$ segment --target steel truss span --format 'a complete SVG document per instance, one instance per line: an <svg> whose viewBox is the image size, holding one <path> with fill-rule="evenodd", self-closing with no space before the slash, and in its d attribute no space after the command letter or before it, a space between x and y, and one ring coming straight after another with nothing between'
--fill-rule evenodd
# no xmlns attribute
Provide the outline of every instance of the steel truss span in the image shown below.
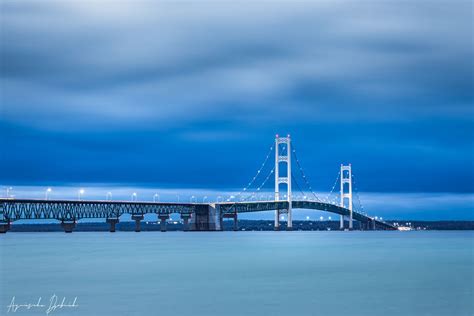
<svg viewBox="0 0 474 316"><path fill-rule="evenodd" d="M128 214L132 215L139 214L164 214L168 215L172 213L189 214L196 212L197 204L173 203L157 203L135 202L105 201L84 201L62 200L44 200L0 199L0 211L6 219L10 219L11 221L23 219L46 219L69 220L77 220L85 218L117 218L124 214Z"/></svg>

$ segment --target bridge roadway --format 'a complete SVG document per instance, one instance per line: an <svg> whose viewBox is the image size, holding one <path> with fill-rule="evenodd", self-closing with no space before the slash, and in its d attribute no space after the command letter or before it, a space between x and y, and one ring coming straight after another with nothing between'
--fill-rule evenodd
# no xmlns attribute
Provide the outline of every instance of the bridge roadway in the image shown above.
<svg viewBox="0 0 474 316"><path fill-rule="evenodd" d="M119 221L119 217L128 213L136 223L136 231L140 231L140 224L146 214L156 214L161 222L161 230L166 232L166 221L171 213L179 213L183 220L185 230L205 231L210 230L222 230L222 218L234 218L234 228L237 228L237 214L242 213L279 210L283 212L288 208L288 201L256 201L234 202L204 203L143 202L117 201L71 200L9 199L0 198L0 232L5 232L9 230L11 222L18 220L31 219L37 220L42 219L54 219L59 221L66 232L72 232L78 220L86 218L104 218L110 225L110 232L115 231L115 226ZM349 217L350 210L333 204L316 201L296 200L292 202L292 209L311 209L329 212ZM392 230L396 228L389 224L357 212L353 211L353 218L361 222L366 229L387 229Z"/></svg>

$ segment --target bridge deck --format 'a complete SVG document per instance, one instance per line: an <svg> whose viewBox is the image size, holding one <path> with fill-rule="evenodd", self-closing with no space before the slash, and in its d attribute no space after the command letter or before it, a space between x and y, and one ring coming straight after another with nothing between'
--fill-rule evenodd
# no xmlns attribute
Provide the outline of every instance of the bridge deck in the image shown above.
<svg viewBox="0 0 474 316"><path fill-rule="evenodd" d="M204 211L210 207L214 207L220 210L221 214L232 213L241 213L280 210L288 209L288 201L257 201L235 202L203 203L146 202L114 201L104 201L54 200L26 199L10 199L0 198L0 221L13 221L23 219L51 219L64 220L88 218L115 218L125 214L164 214L179 213L185 215ZM317 201L297 200L292 202L292 209L311 209L329 212L349 217L350 210L333 204ZM363 222L375 221L377 225L389 229L395 229L392 225L357 212L353 211L353 219Z"/></svg>

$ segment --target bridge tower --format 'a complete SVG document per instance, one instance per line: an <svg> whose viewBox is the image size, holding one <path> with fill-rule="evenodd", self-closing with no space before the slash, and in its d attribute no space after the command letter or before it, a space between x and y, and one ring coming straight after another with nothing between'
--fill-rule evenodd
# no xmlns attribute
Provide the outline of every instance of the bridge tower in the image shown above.
<svg viewBox="0 0 474 316"><path fill-rule="evenodd" d="M345 208L345 199L349 200L348 201L348 209L350 210L349 223L349 229L352 230L353 226L353 214L352 209L353 211L352 194L352 179L351 164L347 165L341 164L340 177L340 186L341 184L340 191L340 206ZM342 214L340 217L340 229L344 229L344 217ZM345 184L348 184L347 189L347 193L345 188Z"/></svg>
<svg viewBox="0 0 474 316"><path fill-rule="evenodd" d="M287 135L287 137L280 137L277 133L275 140L275 201L281 201L280 196L280 192L279 188L280 184L287 184L287 193L286 195L288 203L287 215L288 219L287 223L287 229L292 231L292 203L291 174L291 142L290 135ZM280 173L279 166L280 162L286 163L287 167L286 177L280 177ZM275 230L279 230L279 222L280 210L276 209L275 212ZM282 151L280 156L280 145L282 144L286 146L286 151Z"/></svg>

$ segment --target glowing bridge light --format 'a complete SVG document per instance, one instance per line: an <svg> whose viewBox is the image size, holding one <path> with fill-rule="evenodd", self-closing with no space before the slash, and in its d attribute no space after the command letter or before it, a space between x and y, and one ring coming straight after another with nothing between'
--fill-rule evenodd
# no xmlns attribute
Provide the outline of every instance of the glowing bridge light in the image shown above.
<svg viewBox="0 0 474 316"><path fill-rule="evenodd" d="M52 191L52 189L51 188L47 188L46 192L45 193L45 199L48 200L49 195Z"/></svg>

